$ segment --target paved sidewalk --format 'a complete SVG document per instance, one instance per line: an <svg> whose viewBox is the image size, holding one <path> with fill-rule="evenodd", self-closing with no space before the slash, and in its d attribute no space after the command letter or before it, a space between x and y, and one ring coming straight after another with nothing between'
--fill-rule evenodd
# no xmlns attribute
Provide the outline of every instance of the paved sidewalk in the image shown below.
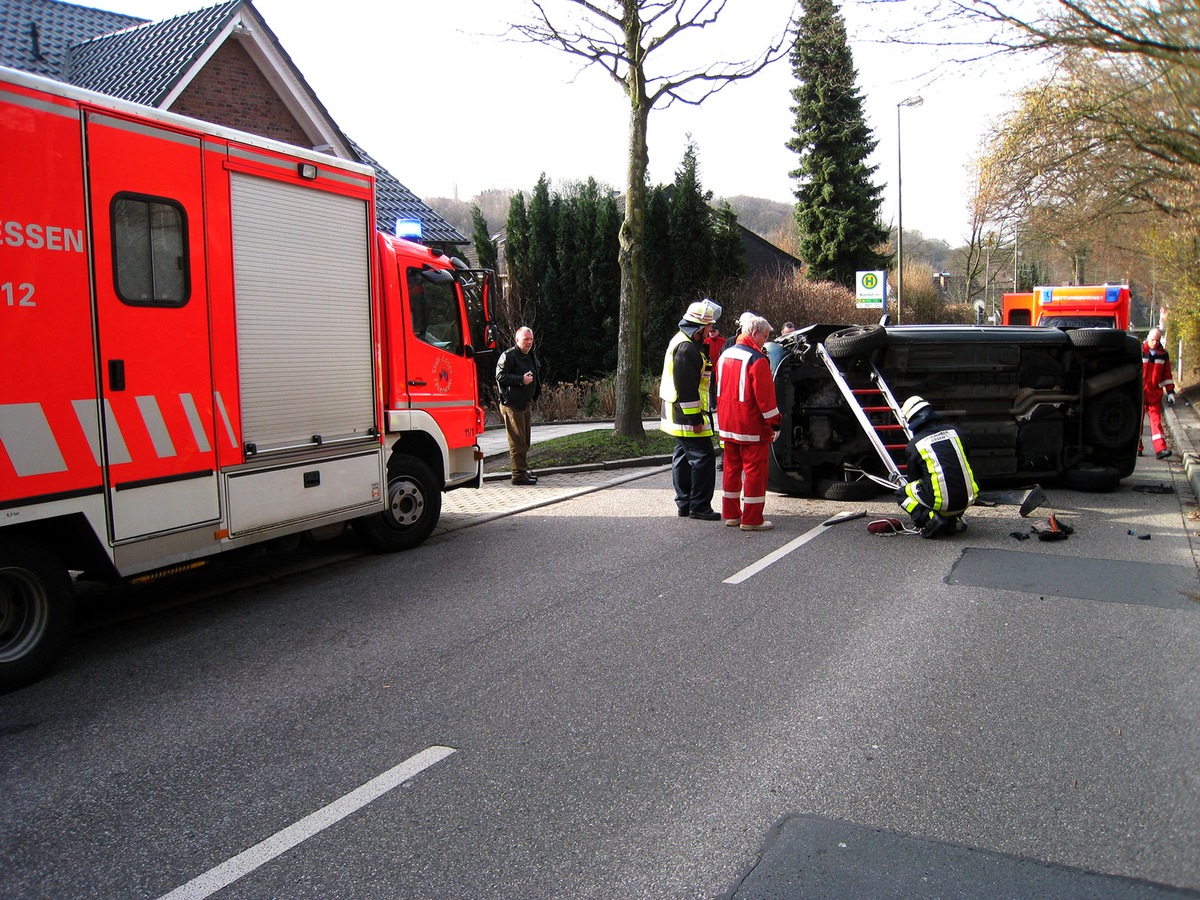
<svg viewBox="0 0 1200 900"><path fill-rule="evenodd" d="M444 494L442 514L434 534L441 534L544 506L669 470L669 458L656 456L560 468L535 468L540 482L531 486L512 485L508 471L485 475L485 485L479 489L461 489ZM586 421L533 425L532 444L566 435L596 430L612 430L612 421ZM507 439L503 428L487 429L478 441L487 459L507 456ZM646 420L646 428L656 428L658 419Z"/></svg>
<svg viewBox="0 0 1200 900"><path fill-rule="evenodd" d="M613 421L586 421L539 424L535 424L532 429L531 440L534 444L566 435L596 430L613 430ZM507 454L508 447L506 434L503 427L488 428L479 438L478 443L486 458L490 458Z"/></svg>

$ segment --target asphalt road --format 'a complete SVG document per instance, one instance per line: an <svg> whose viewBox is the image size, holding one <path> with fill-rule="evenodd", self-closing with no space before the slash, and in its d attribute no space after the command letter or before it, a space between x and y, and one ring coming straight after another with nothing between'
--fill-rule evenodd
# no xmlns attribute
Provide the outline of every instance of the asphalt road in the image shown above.
<svg viewBox="0 0 1200 900"><path fill-rule="evenodd" d="M943 542L868 534L863 518L823 527L844 504L770 496L774 532L752 534L674 516L668 472L625 473L623 483L588 493L582 476L550 475L535 489L496 488L518 516L450 511L451 527L408 554L365 557L346 545L300 549L306 567L264 554L244 562L244 577L213 580L178 606L167 584L155 595L106 595L51 677L0 699L0 897L290 898L928 896L1196 896L1200 888L1200 627L1192 495L1182 467L1149 459L1117 493L1098 495L1049 490L1052 509L1076 531L1060 544L1011 537L1030 528L1009 506L975 511L967 534ZM892 515L883 499L849 509ZM1048 878L1062 890L1021 891Z"/></svg>

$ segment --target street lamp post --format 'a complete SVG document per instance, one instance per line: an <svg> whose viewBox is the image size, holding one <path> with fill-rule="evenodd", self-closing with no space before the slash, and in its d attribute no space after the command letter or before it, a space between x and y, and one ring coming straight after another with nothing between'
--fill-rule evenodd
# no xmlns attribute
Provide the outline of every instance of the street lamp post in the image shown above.
<svg viewBox="0 0 1200 900"><path fill-rule="evenodd" d="M897 152L898 174L897 183L898 205L897 260L897 295L896 306L897 324L901 324L901 319L903 288L903 228L902 205L902 175L901 120L900 111L902 107L916 107L922 105L924 99L919 96L914 96L897 103Z"/></svg>

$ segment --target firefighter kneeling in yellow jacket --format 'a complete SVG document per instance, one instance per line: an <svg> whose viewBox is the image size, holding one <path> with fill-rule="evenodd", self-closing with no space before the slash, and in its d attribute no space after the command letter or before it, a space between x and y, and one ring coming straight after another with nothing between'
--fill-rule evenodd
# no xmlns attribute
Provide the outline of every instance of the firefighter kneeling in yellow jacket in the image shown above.
<svg viewBox="0 0 1200 900"><path fill-rule="evenodd" d="M922 537L931 538L966 529L961 517L978 495L978 490L959 435L953 427L944 424L938 414L926 400L914 395L904 402L901 413L913 435L906 448L908 484L896 491L897 502L911 517L915 527L920 529Z"/></svg>

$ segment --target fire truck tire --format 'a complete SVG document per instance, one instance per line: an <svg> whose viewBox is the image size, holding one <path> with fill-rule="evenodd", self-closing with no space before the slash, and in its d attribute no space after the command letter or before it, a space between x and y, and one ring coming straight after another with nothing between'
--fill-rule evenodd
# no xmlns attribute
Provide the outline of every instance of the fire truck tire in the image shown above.
<svg viewBox="0 0 1200 900"><path fill-rule="evenodd" d="M1120 471L1116 468L1111 466L1087 464L1082 464L1066 470L1063 475L1063 483L1066 488L1080 491L1096 493L1110 491L1118 487L1121 478Z"/></svg>
<svg viewBox="0 0 1200 900"><path fill-rule="evenodd" d="M35 541L18 539L0 539L0 692L26 685L41 676L53 663L71 632L74 621L75 603L71 581L67 570L54 553Z"/></svg>
<svg viewBox="0 0 1200 900"><path fill-rule="evenodd" d="M373 549L382 552L392 552L414 548L424 542L435 526L440 516L441 504L441 488L428 464L412 456L396 455L389 464L388 496L389 506L385 512L355 520L354 527L359 536Z"/></svg>
<svg viewBox="0 0 1200 900"><path fill-rule="evenodd" d="M883 326L873 324L846 328L835 332L827 337L824 342L825 349L833 358L838 359L866 354L887 345L887 334Z"/></svg>

